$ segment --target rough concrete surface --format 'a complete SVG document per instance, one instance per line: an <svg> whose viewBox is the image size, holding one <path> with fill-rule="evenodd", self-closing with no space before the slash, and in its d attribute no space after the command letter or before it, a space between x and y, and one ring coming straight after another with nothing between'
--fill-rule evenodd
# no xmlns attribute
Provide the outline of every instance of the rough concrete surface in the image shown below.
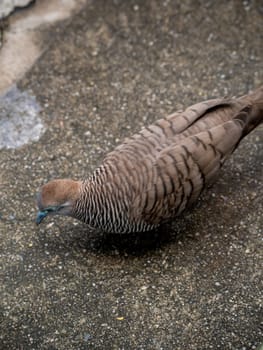
<svg viewBox="0 0 263 350"><path fill-rule="evenodd" d="M255 349L259 346L263 338L262 286L263 168L263 127L259 128L246 138L224 168L218 181L198 202L195 208L155 232L122 236L97 232L78 222L60 217L55 221L49 218L38 228L34 222L36 213L35 194L40 185L54 177L84 178L98 165L103 156L127 135L139 130L141 126L184 106L209 97L244 94L263 82L262 5L261 1L159 1L155 0L121 1L107 1L97 0L90 3L77 15L54 26L44 35L50 46L18 84L18 88L35 96L42 109L41 116L47 130L39 140L17 149L2 149L0 155L1 305L1 349Z"/></svg>

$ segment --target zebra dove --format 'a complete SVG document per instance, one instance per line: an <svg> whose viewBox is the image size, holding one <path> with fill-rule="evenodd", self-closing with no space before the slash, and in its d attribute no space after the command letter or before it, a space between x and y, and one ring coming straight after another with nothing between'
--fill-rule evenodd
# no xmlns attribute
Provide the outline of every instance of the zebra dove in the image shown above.
<svg viewBox="0 0 263 350"><path fill-rule="evenodd" d="M45 216L57 214L66 215L79 219L91 226L107 232L121 233L151 230L163 222L180 214L195 201L205 187L214 179L222 165L230 154L235 150L242 138L263 122L263 86L250 94L237 98L225 99L214 99L195 104L182 112L177 112L157 121L129 138L107 155L102 163L88 179L83 181L76 181L69 179L58 179L49 182L42 187L37 199L39 210L37 221L38 225Z"/></svg>

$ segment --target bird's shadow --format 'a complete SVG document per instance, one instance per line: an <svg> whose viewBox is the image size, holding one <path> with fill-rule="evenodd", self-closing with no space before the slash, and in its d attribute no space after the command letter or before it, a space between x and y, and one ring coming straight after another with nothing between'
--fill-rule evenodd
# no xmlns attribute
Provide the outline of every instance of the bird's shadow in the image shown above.
<svg viewBox="0 0 263 350"><path fill-rule="evenodd" d="M81 223L75 225L71 224L67 226L58 224L55 225L57 234L53 235L47 234L41 235L41 239L49 248L50 253L56 254L63 254L73 252L77 254L84 255L94 254L104 256L123 256L138 257L143 256L151 252L156 251L170 244L185 240L194 239L190 229L193 225L193 218L183 215L173 221L163 224L156 229L151 231L130 233L126 234L110 233L104 233L100 231L94 230Z"/></svg>

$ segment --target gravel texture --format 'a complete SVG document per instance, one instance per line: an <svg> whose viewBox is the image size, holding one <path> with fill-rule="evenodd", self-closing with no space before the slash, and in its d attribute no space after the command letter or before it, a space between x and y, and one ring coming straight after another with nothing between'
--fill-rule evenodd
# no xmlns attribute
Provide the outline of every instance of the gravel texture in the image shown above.
<svg viewBox="0 0 263 350"><path fill-rule="evenodd" d="M202 196L195 208L155 232L127 235L110 235L92 230L83 224L66 218L48 219L38 228L34 222L36 213L35 194L40 185L55 177L85 178L99 163L105 154L125 137L158 118L197 101L218 96L243 94L263 82L262 9L261 1L159 1L155 0L131 1L107 1L97 0L87 4L79 14L54 26L44 36L50 46L19 84L19 88L34 96L41 107L41 118L47 130L40 140L17 149L4 149L0 151L0 168L1 314L0 349L165 349L256 349L263 340L262 284L263 170L263 127L259 128L246 138L224 168L216 184Z"/></svg>

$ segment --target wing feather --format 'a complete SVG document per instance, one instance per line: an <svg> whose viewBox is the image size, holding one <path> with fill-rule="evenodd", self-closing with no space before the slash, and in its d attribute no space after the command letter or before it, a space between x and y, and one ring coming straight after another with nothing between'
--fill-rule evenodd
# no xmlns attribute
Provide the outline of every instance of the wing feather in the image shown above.
<svg viewBox="0 0 263 350"><path fill-rule="evenodd" d="M210 129L184 139L180 144L169 146L160 152L158 156L148 167L147 172L152 174L151 179L155 178L155 182L149 182L147 187L135 199L133 208L137 208L133 215L139 215L146 221L153 224L160 221L179 214L188 206L194 202L200 194L206 184L213 180L227 156L231 154L239 140L242 134L242 128L238 122L232 120Z"/></svg>

